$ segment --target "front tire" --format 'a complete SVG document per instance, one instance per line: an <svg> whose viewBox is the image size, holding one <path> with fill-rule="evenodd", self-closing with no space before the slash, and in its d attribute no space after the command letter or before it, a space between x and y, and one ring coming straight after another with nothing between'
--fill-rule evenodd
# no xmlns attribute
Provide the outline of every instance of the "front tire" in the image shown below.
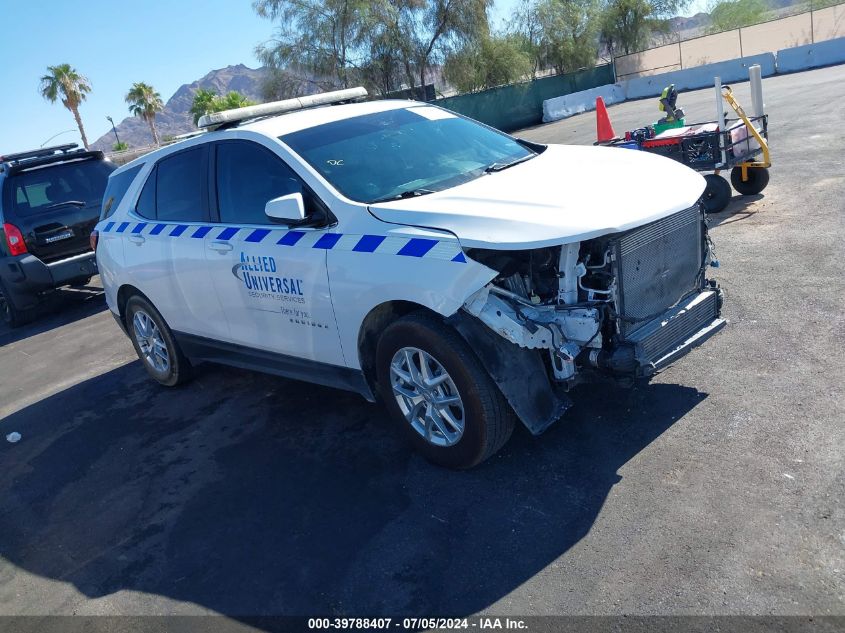
<svg viewBox="0 0 845 633"><path fill-rule="evenodd" d="M151 303L141 296L134 295L127 302L125 311L127 331L140 360L151 377L164 386L171 387L181 384L189 380L192 374L192 367L188 359L184 355L175 340L171 331L160 314Z"/></svg>
<svg viewBox="0 0 845 633"><path fill-rule="evenodd" d="M438 465L458 469L470 468L484 461L498 451L509 439L514 427L514 415L508 403L467 344L455 331L436 318L425 313L413 313L389 325L379 340L376 355L377 376L380 392L388 410L417 450L428 460Z"/></svg>

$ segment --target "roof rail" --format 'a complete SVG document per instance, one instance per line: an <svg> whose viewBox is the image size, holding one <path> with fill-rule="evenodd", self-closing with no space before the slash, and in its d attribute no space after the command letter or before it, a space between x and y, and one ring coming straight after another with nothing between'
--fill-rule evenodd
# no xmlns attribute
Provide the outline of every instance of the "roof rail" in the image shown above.
<svg viewBox="0 0 845 633"><path fill-rule="evenodd" d="M6 162L0 162L0 172L6 172L10 175L21 172L40 168L44 166L59 163L70 161L80 161L92 159L100 160L104 158L104 152L97 150L75 150L77 151L59 153L46 156L35 157L24 160L18 160Z"/></svg>
<svg viewBox="0 0 845 633"><path fill-rule="evenodd" d="M218 112L206 114L199 119L197 127L202 128L215 129L232 126L249 119L281 114L292 111L355 100L369 95L364 87L346 89L311 95Z"/></svg>
<svg viewBox="0 0 845 633"><path fill-rule="evenodd" d="M162 145L168 145L179 142L199 136L208 132L210 130L203 129L193 130L193 131L173 136L169 140L162 143Z"/></svg>
<svg viewBox="0 0 845 633"><path fill-rule="evenodd" d="M74 143L60 145L21 152L0 156L0 162L7 162L16 161L33 158L38 158L50 156L57 152L65 153L71 150L78 148L78 144Z"/></svg>

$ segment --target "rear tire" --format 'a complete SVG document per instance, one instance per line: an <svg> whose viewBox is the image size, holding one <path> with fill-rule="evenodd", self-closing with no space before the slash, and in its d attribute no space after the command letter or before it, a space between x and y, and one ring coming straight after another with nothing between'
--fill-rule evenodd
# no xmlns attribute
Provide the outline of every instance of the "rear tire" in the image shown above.
<svg viewBox="0 0 845 633"><path fill-rule="evenodd" d="M184 383L192 377L192 366L177 344L170 329L160 314L150 302L137 294L128 299L125 310L127 331L140 360L151 377L164 386L171 387Z"/></svg>
<svg viewBox="0 0 845 633"><path fill-rule="evenodd" d="M38 308L20 309L16 307L11 297L1 282L0 284L0 320L9 327L16 328L31 322L38 316Z"/></svg>
<svg viewBox="0 0 845 633"><path fill-rule="evenodd" d="M419 311L406 316L388 326L378 341L376 356L377 378L380 392L388 410L417 450L429 461L448 468L467 469L479 464L494 454L507 442L514 428L514 415L510 406L468 345L455 331L433 316Z"/></svg>
<svg viewBox="0 0 845 633"><path fill-rule="evenodd" d="M769 182L769 171L765 168L747 168L747 180L742 182L742 168L738 166L732 169L731 174L731 182L735 190L742 195L755 195L760 193L765 189Z"/></svg>
<svg viewBox="0 0 845 633"><path fill-rule="evenodd" d="M731 199L732 195L731 187L725 179L719 175L715 174L706 174L704 177L707 183L707 185L701 199L706 209L707 213L717 213L723 210L727 206Z"/></svg>

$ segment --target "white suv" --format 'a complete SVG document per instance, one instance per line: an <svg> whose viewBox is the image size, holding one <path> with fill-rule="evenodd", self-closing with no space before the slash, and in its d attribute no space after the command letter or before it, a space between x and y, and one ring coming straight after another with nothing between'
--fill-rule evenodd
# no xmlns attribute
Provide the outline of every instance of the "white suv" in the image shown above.
<svg viewBox="0 0 845 633"><path fill-rule="evenodd" d="M721 292L706 276L712 252L699 199L705 186L702 176L672 160L630 150L574 146L545 146L522 141L432 105L407 101L347 102L358 90L317 96L322 108L297 100L206 116L209 131L131 162L112 174L94 239L108 305L153 378L170 387L187 379L194 361L209 360L355 391L372 402L378 395L423 455L444 466L466 468L485 460L507 442L517 418L535 435L543 431L572 404L565 392L584 378L605 375L624 381L650 376L720 329Z"/></svg>

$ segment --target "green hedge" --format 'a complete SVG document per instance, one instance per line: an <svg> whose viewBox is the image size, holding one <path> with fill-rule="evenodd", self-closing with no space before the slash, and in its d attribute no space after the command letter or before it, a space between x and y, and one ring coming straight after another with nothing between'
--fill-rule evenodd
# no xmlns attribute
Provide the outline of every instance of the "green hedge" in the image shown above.
<svg viewBox="0 0 845 633"><path fill-rule="evenodd" d="M478 92L444 98L434 101L438 105L507 132L536 125L542 122L542 102L548 99L608 84L614 83L615 79L612 64L604 65L571 73L541 78L531 81L494 88Z"/></svg>

